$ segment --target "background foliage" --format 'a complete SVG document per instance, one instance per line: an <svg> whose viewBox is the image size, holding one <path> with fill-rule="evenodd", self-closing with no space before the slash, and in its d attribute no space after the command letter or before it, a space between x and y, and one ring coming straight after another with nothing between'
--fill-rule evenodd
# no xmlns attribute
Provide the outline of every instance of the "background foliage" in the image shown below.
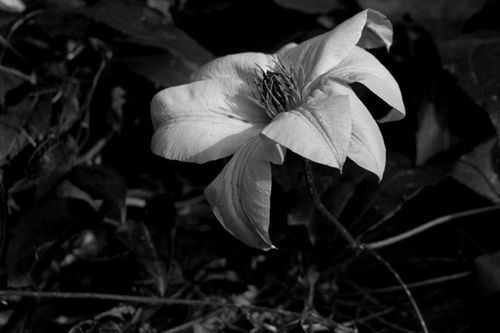
<svg viewBox="0 0 500 333"><path fill-rule="evenodd" d="M500 249L497 205L500 201L499 159L500 109L500 24L496 14L500 9L497 1L270 0L244 1L216 0L0 0L0 283L3 290L75 292L145 296L140 300L113 298L98 300L94 297L62 299L22 297L1 293L0 327L3 332L419 332L420 326L409 300L392 273L370 256L351 253L331 223L316 211L307 191L301 162L291 155L283 167L274 168L271 237L280 250L264 253L244 246L223 230L213 216L203 196L203 190L222 168L223 160L201 166L165 160L150 154L149 143L152 131L149 115L149 100L161 88L184 83L192 71L215 56L246 51L272 52L290 41L298 42L328 30L365 7L377 9L392 19L395 35L391 53L375 49L374 54L390 69L402 88L408 116L402 121L381 126L389 150L387 170L381 183L351 162L342 174L315 165L316 180L325 206L359 239L368 243L390 237L442 216L447 222L414 237L379 249L382 256L395 268L412 292L431 332L499 332ZM385 107L374 97L359 90L364 102L381 111ZM478 208L462 218L456 214ZM163 305L155 297L167 298Z"/></svg>

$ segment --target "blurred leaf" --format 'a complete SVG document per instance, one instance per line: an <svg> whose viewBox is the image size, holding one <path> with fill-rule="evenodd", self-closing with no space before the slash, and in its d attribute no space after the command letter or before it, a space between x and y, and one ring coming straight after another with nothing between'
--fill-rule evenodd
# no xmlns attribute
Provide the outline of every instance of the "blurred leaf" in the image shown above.
<svg viewBox="0 0 500 333"><path fill-rule="evenodd" d="M495 203L500 203L500 181L498 171L498 162L499 156L497 139L493 138L484 142L479 145L472 151L462 156L460 160L455 165L451 174L454 179L465 185L478 194L483 196Z"/></svg>
<svg viewBox="0 0 500 333"><path fill-rule="evenodd" d="M139 323L142 318L142 308L135 308L129 305L120 305L97 315L91 320L86 320L75 325L67 333L86 333L109 332L126 332L129 326Z"/></svg>
<svg viewBox="0 0 500 333"><path fill-rule="evenodd" d="M419 194L423 189L436 184L445 178L450 172L454 159L445 158L419 167L414 167L404 156L389 155L388 165L382 181L368 201L361 203L350 202L351 207L350 212L356 212L353 218L357 228L363 230L373 230L377 228L394 216L403 206L407 202Z"/></svg>
<svg viewBox="0 0 500 333"><path fill-rule="evenodd" d="M86 227L90 227L96 223L95 213L90 206L81 200L56 198L41 204L28 211L14 228L8 244L6 260L7 280L8 286L14 288L28 286L34 282L48 265L63 242Z"/></svg>
<svg viewBox="0 0 500 333"><path fill-rule="evenodd" d="M156 10L151 9L141 2L130 0L117 1L109 0L103 0L85 9L85 14L96 21L101 22L115 29L128 36L135 42L143 45L152 46L164 49L175 56L182 63L184 67L192 71L213 58L211 54L185 33L181 30L177 28Z"/></svg>
<svg viewBox="0 0 500 333"><path fill-rule="evenodd" d="M466 0L462 1L448 0L406 0L403 5L400 0L356 0L362 8L371 8L379 11L386 15L393 21L401 20L406 15L408 15L419 24L423 26L438 40L443 40L459 33L465 21L475 13L482 9L485 4L488 0Z"/></svg>
<svg viewBox="0 0 500 333"><path fill-rule="evenodd" d="M146 225L142 222L127 220L117 231L119 237L128 248L136 255L138 260L144 267L149 274L154 278L156 287L159 295L163 296L166 292L168 280L168 268L166 262L166 257L164 253L164 258L160 258L157 248L150 231Z"/></svg>
<svg viewBox="0 0 500 333"><path fill-rule="evenodd" d="M23 1L19 0L0 0L0 10L15 13L20 13L24 11L26 7Z"/></svg>
<svg viewBox="0 0 500 333"><path fill-rule="evenodd" d="M342 1L338 0L274 0L277 4L285 8L291 9L303 12L307 14L322 14L326 13L343 6Z"/></svg>
<svg viewBox="0 0 500 333"><path fill-rule="evenodd" d="M87 165L80 165L73 168L67 175L67 179L70 183L88 194L94 200L99 199L103 200L104 204L111 209L111 213L115 214L118 220L123 223L126 218L126 208L125 203L127 186L124 179L118 172L108 167L101 165L85 166Z"/></svg>
<svg viewBox="0 0 500 333"><path fill-rule="evenodd" d="M500 33L494 33L486 35L475 33L451 40L442 42L439 46L444 65L458 80L460 85L472 98L477 104L485 108L488 112L497 132L497 134L500 138L500 68L498 65L500 62Z"/></svg>
<svg viewBox="0 0 500 333"><path fill-rule="evenodd" d="M163 87L168 87L176 85L184 84L190 76L192 69L184 65L179 58L167 53L162 53L143 56L133 56L120 58L120 61L131 71L144 77L158 86Z"/></svg>
<svg viewBox="0 0 500 333"><path fill-rule="evenodd" d="M448 150L452 145L454 139L445 115L443 111L448 111L443 108L437 108L436 103L426 99L422 104L419 114L418 128L416 134L416 164L421 165L438 153ZM438 115L438 110L443 112Z"/></svg>
<svg viewBox="0 0 500 333"><path fill-rule="evenodd" d="M2 72L0 76L0 106L4 106L5 102L5 94L15 88L20 86L25 80L22 79L16 76L7 74ZM4 47L9 47L10 44L4 44L9 42L5 41L2 41L2 39L0 39L0 43Z"/></svg>
<svg viewBox="0 0 500 333"><path fill-rule="evenodd" d="M403 156L395 154L389 154L383 181L379 184L373 175L352 164L344 167L343 174L339 177L329 176L333 179L324 190L319 189L322 194L322 201L333 216L342 221L355 234L372 230L386 222L400 210L406 202L418 195L424 188L436 184L446 176L451 168L452 161L445 160L419 167L414 167L409 159ZM308 206L302 206L302 210L312 209L312 215L304 217L309 225L313 240L320 239L330 243L332 235L326 233L324 222L313 218L320 215L312 206L312 202L307 198ZM294 212L295 216L300 216L298 212ZM319 184L325 181L318 181ZM337 233L333 228L332 232Z"/></svg>
<svg viewBox="0 0 500 333"><path fill-rule="evenodd" d="M0 261L1 259L0 268L0 276L4 275L3 274L3 260L5 253L5 247L7 239L6 230L7 230L6 225L7 214L8 200L8 196L3 183L3 175L0 171Z"/></svg>
<svg viewBox="0 0 500 333"><path fill-rule="evenodd" d="M47 148L46 144L57 141L60 135L68 131L78 118L78 102L76 98L77 91L76 88L69 91L67 96L63 96L56 104L52 100L53 96L49 94L33 94L32 96L24 98L19 104L8 107L5 114L0 114L0 165L5 164L5 160L13 158L26 147L30 145L37 148L34 150L38 153ZM58 120L53 123L53 118Z"/></svg>
<svg viewBox="0 0 500 333"><path fill-rule="evenodd" d="M27 165L26 170L28 177L38 182L37 189L37 198L42 197L52 186L59 179L73 166L77 151L77 145L74 139L69 135L59 139L49 137L39 144L31 155Z"/></svg>
<svg viewBox="0 0 500 333"><path fill-rule="evenodd" d="M28 143L35 145L35 139L29 134L29 124L31 119L34 119L34 123L39 123L39 119L42 123L44 119L48 121L50 119L47 115L47 108L37 108L35 105L35 101L31 99L24 99L22 103L7 109L7 113L0 115L0 165L5 163L5 159L16 156ZM38 131L46 129L47 128L42 129L38 128ZM46 127L49 124L45 123Z"/></svg>
<svg viewBox="0 0 500 333"><path fill-rule="evenodd" d="M492 294L500 291L500 251L495 252L487 254L477 257L474 261L474 270L481 289L484 294Z"/></svg>

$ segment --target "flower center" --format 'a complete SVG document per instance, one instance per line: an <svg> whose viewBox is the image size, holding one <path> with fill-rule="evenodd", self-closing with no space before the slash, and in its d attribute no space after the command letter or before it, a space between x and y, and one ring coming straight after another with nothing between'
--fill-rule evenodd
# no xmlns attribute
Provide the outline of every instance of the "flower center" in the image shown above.
<svg viewBox="0 0 500 333"><path fill-rule="evenodd" d="M259 67L256 74L257 77L254 82L257 92L254 96L250 96L251 100L263 109L270 118L274 118L279 113L289 111L295 109L301 102L301 94L294 74L291 68L287 69L281 62L278 62L276 68L273 70L265 70Z"/></svg>

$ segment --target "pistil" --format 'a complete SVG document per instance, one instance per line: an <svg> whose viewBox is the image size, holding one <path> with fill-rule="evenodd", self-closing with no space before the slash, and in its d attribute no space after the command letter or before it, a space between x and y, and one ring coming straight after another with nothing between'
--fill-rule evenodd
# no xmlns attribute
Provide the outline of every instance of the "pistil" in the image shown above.
<svg viewBox="0 0 500 333"><path fill-rule="evenodd" d="M287 68L279 61L273 70L266 70L260 67L256 71L256 78L253 82L256 88L257 92L254 96L250 96L251 100L264 110L269 117L273 118L279 113L292 110L301 104L301 96L298 83L294 74L291 68Z"/></svg>

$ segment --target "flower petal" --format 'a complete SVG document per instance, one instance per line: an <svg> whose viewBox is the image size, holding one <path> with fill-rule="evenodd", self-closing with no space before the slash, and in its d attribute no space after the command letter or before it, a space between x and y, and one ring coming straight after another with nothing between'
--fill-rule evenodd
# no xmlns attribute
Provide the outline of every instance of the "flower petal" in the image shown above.
<svg viewBox="0 0 500 333"><path fill-rule="evenodd" d="M323 96L314 96L304 105L294 110L278 114L262 131L262 134L302 156L317 163L341 169L346 159L352 127L351 120L349 100L348 96L330 95L318 92Z"/></svg>
<svg viewBox="0 0 500 333"><path fill-rule="evenodd" d="M155 131L152 141L152 149L154 153L166 158L189 162L202 163L231 155L245 142L251 137L256 136L270 119L247 98L251 93L251 87L243 81L225 78L200 81L185 85L168 88L158 93L154 98L151 105L152 120Z"/></svg>
<svg viewBox="0 0 500 333"><path fill-rule="evenodd" d="M330 70L341 62L344 58L348 56L356 45L366 48L383 47L389 48L392 42L392 26L388 19L380 13L373 10L369 9L361 12L349 19L339 25L331 31L304 42L293 48L285 48L278 52L278 56L285 65L294 68L297 64L301 64L305 73L304 86L323 74Z"/></svg>
<svg viewBox="0 0 500 333"><path fill-rule="evenodd" d="M196 72L192 74L191 80L193 81L210 79L215 78L239 78L246 82L252 82L259 67L263 69L272 68L276 67L277 59L276 55L270 55L262 53L250 52L242 53L224 56L211 61L199 68Z"/></svg>
<svg viewBox="0 0 500 333"><path fill-rule="evenodd" d="M284 159L284 151L276 144L261 136L256 136L245 143L235 154L219 175L205 190L208 201L215 215L222 225L233 235L247 245L265 250L274 248L268 235L270 211L271 177L271 167L269 163L282 164Z"/></svg>
<svg viewBox="0 0 500 333"><path fill-rule="evenodd" d="M348 156L352 160L361 167L377 175L379 179L382 179L386 162L386 150L383 138L378 126L368 110L354 93L350 96L352 120L353 124L351 141Z"/></svg>
<svg viewBox="0 0 500 333"><path fill-rule="evenodd" d="M393 108L386 116L379 120L381 122L399 120L403 118L405 114L405 109L400 89L395 79L390 73L373 55L359 47L355 47L350 55L337 66L323 76L330 76L342 82L349 84L354 82L358 82L364 85Z"/></svg>

